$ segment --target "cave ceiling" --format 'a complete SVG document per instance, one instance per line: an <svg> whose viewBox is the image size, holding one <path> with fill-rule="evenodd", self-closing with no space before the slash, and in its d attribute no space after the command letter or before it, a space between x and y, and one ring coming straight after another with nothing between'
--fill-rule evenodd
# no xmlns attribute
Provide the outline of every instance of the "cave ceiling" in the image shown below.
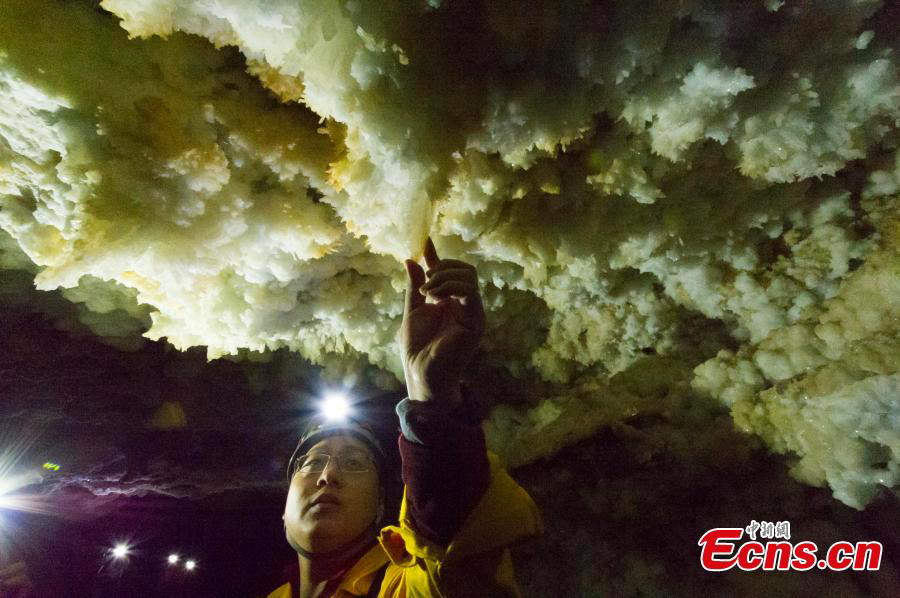
<svg viewBox="0 0 900 598"><path fill-rule="evenodd" d="M467 381L484 404L489 445L514 467L535 463L607 428L639 418L689 418L697 429L729 426L783 459L794 480L827 489L839 501L859 510L900 483L900 70L896 6L880 2L542 2L525 11L518 2L134 1L27 1L5 3L0 13L0 251L5 421L57 426L76 474L55 476L53 484L86 488L95 494L161 492L177 496L276 484L293 414L329 383L375 392L399 390L402 371L395 343L405 287L404 258L418 258L428 235L441 253L477 266L489 327ZM237 437L256 452L226 451L217 460L194 446L227 445ZM131 434L127 451L109 430Z"/></svg>

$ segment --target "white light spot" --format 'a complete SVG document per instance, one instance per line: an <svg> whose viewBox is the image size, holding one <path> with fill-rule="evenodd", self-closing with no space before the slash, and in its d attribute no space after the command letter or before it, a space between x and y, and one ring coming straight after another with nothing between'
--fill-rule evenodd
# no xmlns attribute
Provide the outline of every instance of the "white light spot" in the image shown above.
<svg viewBox="0 0 900 598"><path fill-rule="evenodd" d="M173 565L177 563L180 559L179 555L173 553L168 556L167 560L169 564Z"/></svg>
<svg viewBox="0 0 900 598"><path fill-rule="evenodd" d="M330 392L324 397L319 406L320 412L326 420L340 422L345 421L351 412L350 402L346 395L338 392Z"/></svg>
<svg viewBox="0 0 900 598"><path fill-rule="evenodd" d="M127 557L131 548L127 544L123 543L120 543L111 549L111 554L113 558L121 560Z"/></svg>
<svg viewBox="0 0 900 598"><path fill-rule="evenodd" d="M196 562L192 559L190 559L186 561L184 566L186 570L190 571L194 570L196 566Z"/></svg>

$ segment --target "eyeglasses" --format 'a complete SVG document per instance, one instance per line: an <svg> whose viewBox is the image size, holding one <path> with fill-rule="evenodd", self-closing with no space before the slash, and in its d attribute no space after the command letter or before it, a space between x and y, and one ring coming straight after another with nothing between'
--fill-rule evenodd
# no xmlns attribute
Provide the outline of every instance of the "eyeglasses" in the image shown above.
<svg viewBox="0 0 900 598"><path fill-rule="evenodd" d="M295 472L306 474L319 474L326 468L331 459L335 459L339 471L346 473L364 473L372 470L374 464L371 458L366 452L355 449L350 449L341 452L336 456L318 452L305 455L297 460Z"/></svg>

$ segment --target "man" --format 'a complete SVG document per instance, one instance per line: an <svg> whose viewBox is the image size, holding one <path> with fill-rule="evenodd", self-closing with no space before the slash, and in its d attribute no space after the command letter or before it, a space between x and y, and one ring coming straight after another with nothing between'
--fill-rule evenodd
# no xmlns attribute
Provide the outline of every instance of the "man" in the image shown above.
<svg viewBox="0 0 900 598"><path fill-rule="evenodd" d="M518 596L508 546L542 531L537 506L486 450L483 432L471 413L460 384L462 372L472 358L484 329L484 314L474 267L462 261L439 258L430 238L424 251L427 273L416 261L406 260L408 283L400 340L408 396L396 407L402 433L398 441L405 487L398 525L383 527L387 480L386 452L372 429L362 418L342 424L314 422L302 436L289 467L290 486L284 516L286 537L299 556L299 583L280 586L268 598L339 596L431 596L488 597Z"/></svg>

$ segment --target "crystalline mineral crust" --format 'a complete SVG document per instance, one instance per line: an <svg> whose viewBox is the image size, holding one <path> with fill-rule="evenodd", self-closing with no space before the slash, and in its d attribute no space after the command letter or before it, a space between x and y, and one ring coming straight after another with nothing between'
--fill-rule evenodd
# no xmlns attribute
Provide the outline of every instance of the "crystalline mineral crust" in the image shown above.
<svg viewBox="0 0 900 598"><path fill-rule="evenodd" d="M831 487L837 499L858 508L900 482L900 224L900 83L893 7L869 0L816 4L685 2L539 3L524 11L518 2L144 1L60 2L31 0L9 3L0 12L0 286L6 296L22 291L23 276L75 303L80 322L119 347L162 337L179 349L205 345L210 358L289 348L338 377L363 370L384 386L402 375L394 341L402 310L403 258L418 257L429 234L441 254L471 261L479 271L489 328L470 383L501 402L485 424L491 446L514 465L535 461L609 425L644 413L666 417L710 396L730 411L737 426L788 457L798 480Z"/></svg>

